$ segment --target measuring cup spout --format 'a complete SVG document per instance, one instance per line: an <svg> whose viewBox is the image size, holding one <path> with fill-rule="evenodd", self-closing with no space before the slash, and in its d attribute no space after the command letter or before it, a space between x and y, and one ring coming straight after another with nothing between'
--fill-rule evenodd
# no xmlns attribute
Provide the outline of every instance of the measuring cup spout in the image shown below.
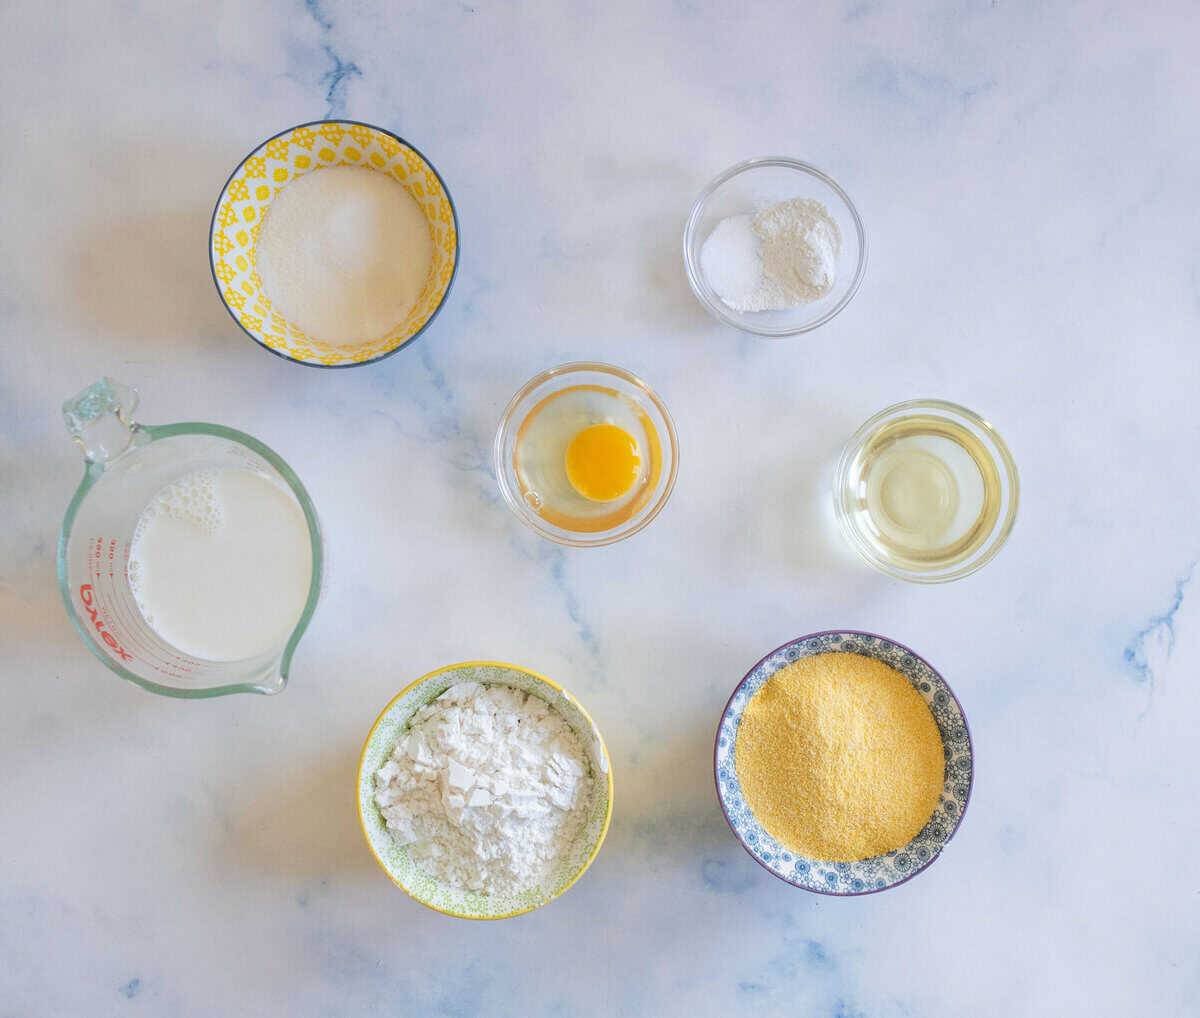
<svg viewBox="0 0 1200 1018"><path fill-rule="evenodd" d="M293 656L301 639L307 630L319 593L321 569L321 545L318 538L313 545L314 566L313 581L308 600L300 618L297 622L273 667L269 668L256 682L254 692L270 695L283 691L288 682Z"/></svg>
<svg viewBox="0 0 1200 1018"><path fill-rule="evenodd" d="M253 691L267 695L273 695L282 691L286 686L288 677L283 668L282 658L273 671L261 678L255 686Z"/></svg>
<svg viewBox="0 0 1200 1018"><path fill-rule="evenodd" d="M137 390L108 377L104 377L63 403L63 415L67 428L88 462L103 465L124 454L133 445L140 428L132 416L138 404Z"/></svg>

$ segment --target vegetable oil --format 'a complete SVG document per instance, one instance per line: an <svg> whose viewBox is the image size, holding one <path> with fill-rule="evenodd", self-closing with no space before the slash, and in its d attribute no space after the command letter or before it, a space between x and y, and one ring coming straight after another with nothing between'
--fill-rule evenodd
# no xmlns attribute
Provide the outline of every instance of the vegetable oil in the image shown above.
<svg viewBox="0 0 1200 1018"><path fill-rule="evenodd" d="M840 465L837 498L844 529L866 558L890 572L917 580L923 574L939 579L964 575L990 557L989 547L1006 536L1016 509L1016 475L1006 448L987 424L968 412L948 413L941 408L961 408L930 402L924 412L918 403L901 416L882 414L868 423L848 448Z"/></svg>

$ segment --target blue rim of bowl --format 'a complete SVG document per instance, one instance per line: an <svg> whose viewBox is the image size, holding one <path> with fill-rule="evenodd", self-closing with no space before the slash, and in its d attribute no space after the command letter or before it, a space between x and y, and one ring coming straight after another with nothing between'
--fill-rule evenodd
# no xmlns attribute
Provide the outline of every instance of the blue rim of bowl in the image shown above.
<svg viewBox="0 0 1200 1018"><path fill-rule="evenodd" d="M361 367L376 363L407 347L425 332L438 316L450 296L457 274L461 250L461 232L456 208L450 190L435 166L421 150L393 132L368 122L336 118L325 118L296 124L280 131L259 143L236 164L219 191L210 222L208 245L210 273L222 304L239 329L262 348L286 361L307 367L325 369L341 369ZM455 229L455 250L452 274L438 305L419 330L392 349L373 358L359 362L336 364L315 363L293 357L264 343L246 328L226 302L215 269L212 240L221 201L231 181L246 162L257 152L272 141L299 129L326 124L362 126L387 135L417 154L429 168L437 179L450 206Z"/></svg>
<svg viewBox="0 0 1200 1018"><path fill-rule="evenodd" d="M741 332L769 339L785 339L815 330L841 313L857 293L865 276L869 255L868 237L862 217L848 193L830 174L805 161L785 156L763 156L745 160L730 167L709 181L694 200L684 224L683 239L683 261L689 285L700 304L715 318ZM815 177L835 191L849 209L860 245L860 252L855 276L849 288L836 305L820 317L800 328L766 332L750 328L702 293L697 281L703 277L699 265L692 262L689 240L696 228L703 207L718 188L743 172L765 166L783 166Z"/></svg>
<svg viewBox="0 0 1200 1018"><path fill-rule="evenodd" d="M957 833L969 806L975 776L975 752L967 717L957 696L942 674L923 657L904 644L889 637L867 631L844 629L834 629L814 632L788 641L768 653L753 665L733 689L719 717L713 752L713 774L719 804L726 822L737 841L753 860L773 877L807 892L836 897L855 897L887 891L906 883L930 867ZM720 777L718 769L718 752L722 725L734 698L759 667L775 655L791 647L816 638L835 635L864 637L885 642L904 651L925 665L942 683L955 705L962 720L971 761L971 768L967 784L967 792L956 820L936 853L921 865L899 880L882 886L842 892L807 886L785 877L768 867L749 847L735 828L727 810L720 789Z"/></svg>

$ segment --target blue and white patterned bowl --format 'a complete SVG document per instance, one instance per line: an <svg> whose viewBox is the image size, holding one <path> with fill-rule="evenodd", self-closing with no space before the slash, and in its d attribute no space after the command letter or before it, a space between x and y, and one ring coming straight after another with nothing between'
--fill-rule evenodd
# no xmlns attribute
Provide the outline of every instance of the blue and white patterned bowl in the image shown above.
<svg viewBox="0 0 1200 1018"><path fill-rule="evenodd" d="M805 890L832 895L857 895L886 890L910 879L935 861L960 824L969 800L973 777L973 748L963 709L947 683L924 659L903 645L879 635L856 631L825 631L798 638L767 655L741 680L727 703L717 733L714 756L714 770L720 804L733 833L757 862L780 879ZM929 706L942 737L945 754L945 782L938 807L924 828L904 848L855 862L826 862L803 857L780 845L755 818L743 796L735 766L734 747L744 707L772 675L797 659L832 652L855 653L882 661L907 677Z"/></svg>

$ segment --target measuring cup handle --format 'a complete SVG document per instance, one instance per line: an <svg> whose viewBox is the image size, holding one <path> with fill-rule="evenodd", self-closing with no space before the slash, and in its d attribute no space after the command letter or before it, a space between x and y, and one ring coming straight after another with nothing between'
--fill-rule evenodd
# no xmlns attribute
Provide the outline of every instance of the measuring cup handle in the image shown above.
<svg viewBox="0 0 1200 1018"><path fill-rule="evenodd" d="M68 430L88 461L104 464L123 454L130 446L138 427L132 416L138 404L138 391L107 376L63 403L63 416Z"/></svg>

